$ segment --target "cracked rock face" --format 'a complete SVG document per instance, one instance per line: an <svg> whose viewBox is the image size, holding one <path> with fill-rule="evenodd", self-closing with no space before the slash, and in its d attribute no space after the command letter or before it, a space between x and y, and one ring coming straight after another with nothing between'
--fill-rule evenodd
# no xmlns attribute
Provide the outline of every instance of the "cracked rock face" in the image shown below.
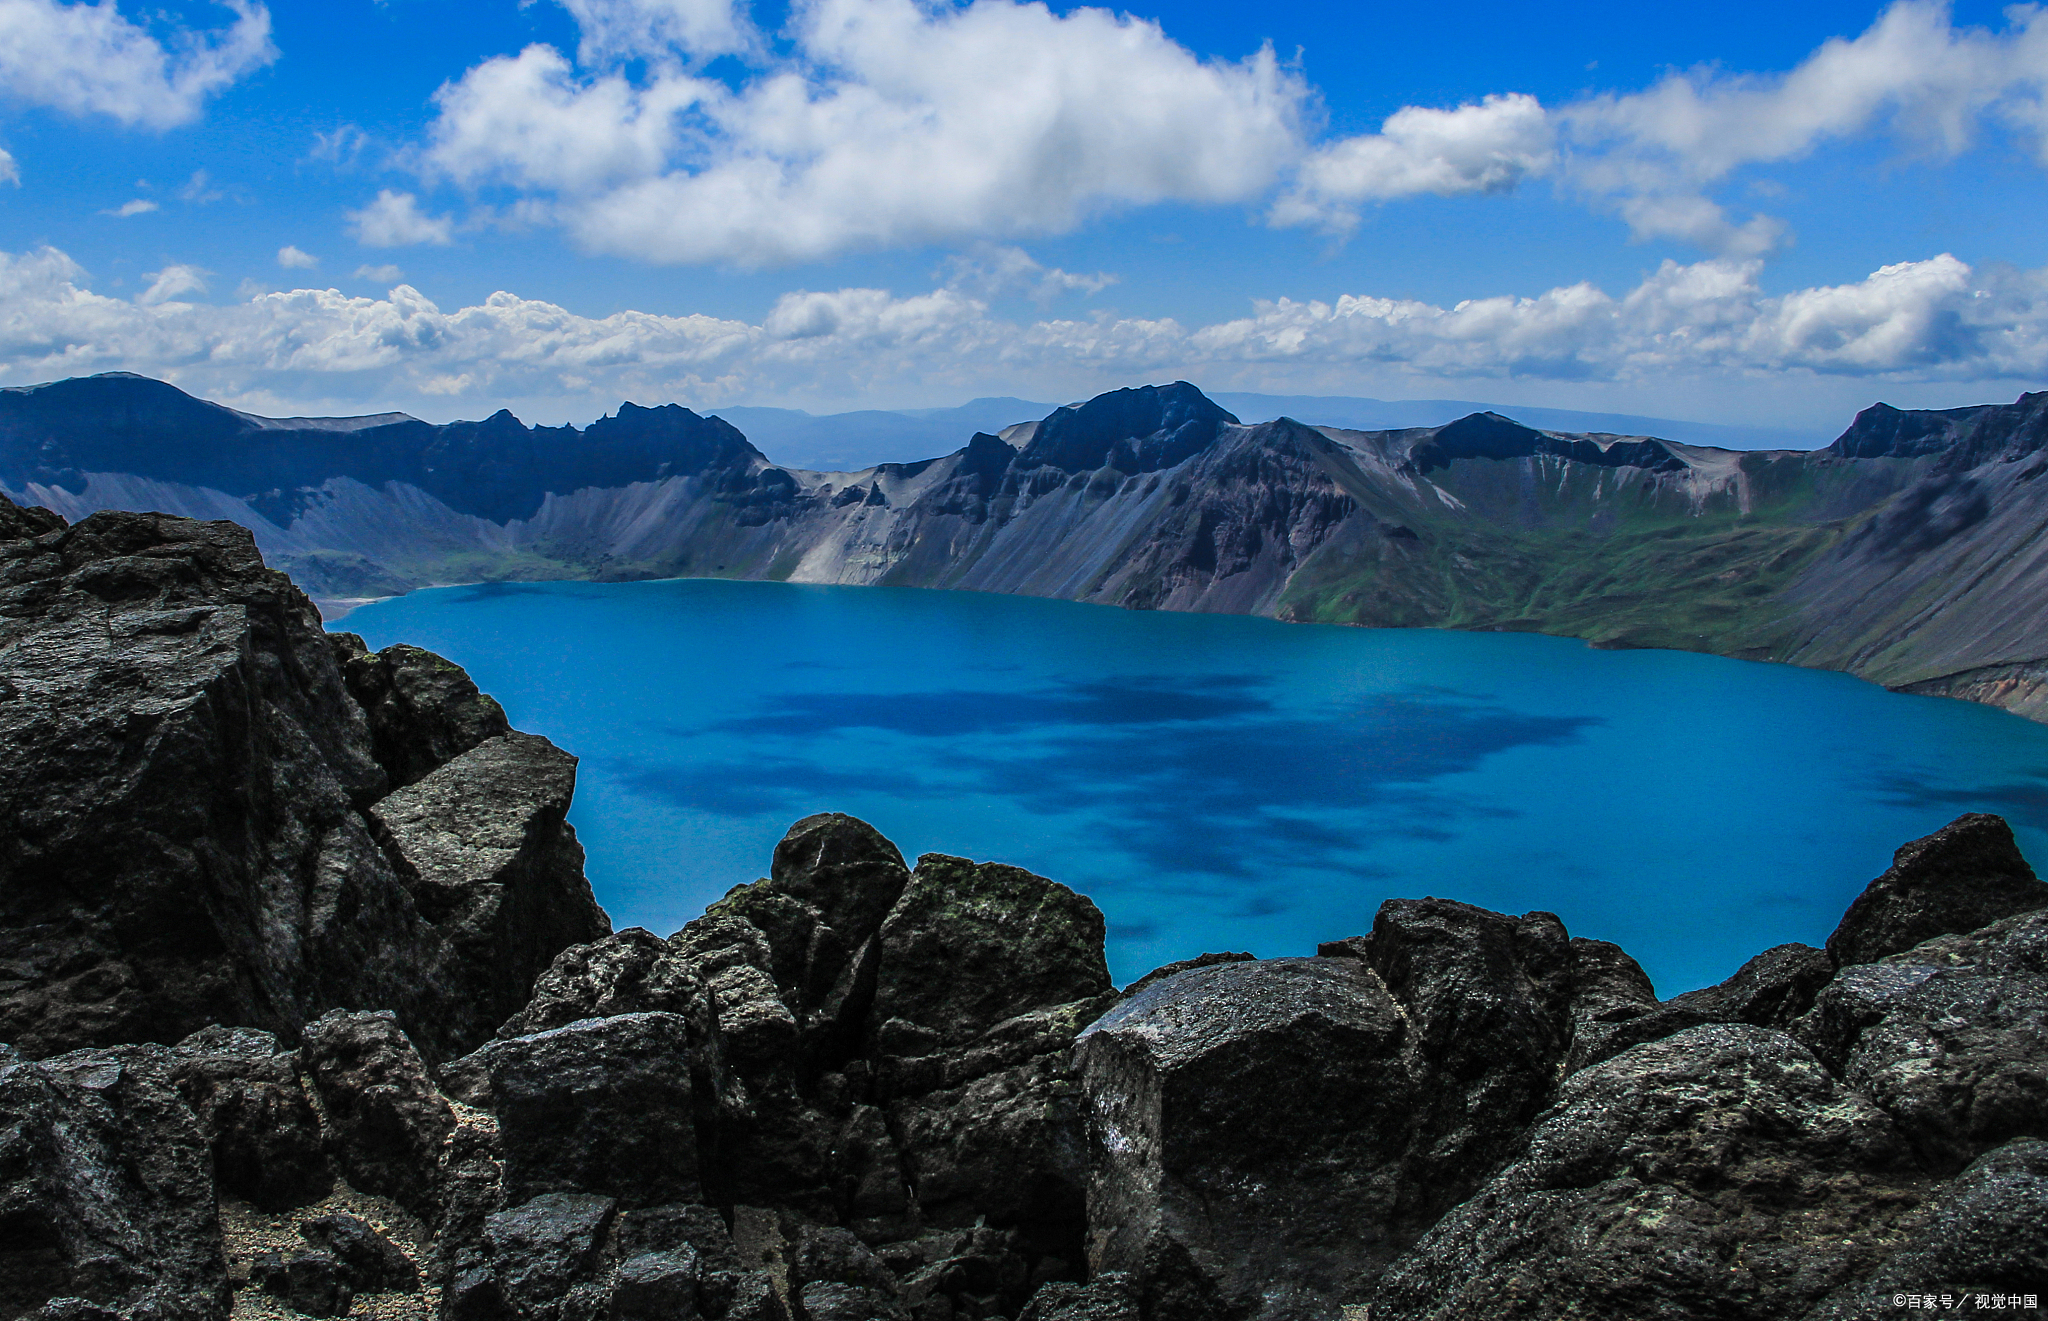
<svg viewBox="0 0 2048 1321"><path fill-rule="evenodd" d="M0 1045L0 1316L34 1315L50 1297L71 1297L121 1315L206 1318L224 1315L228 1293L206 1131L173 1085L174 1053L158 1045L129 1045L79 1050L35 1063Z"/></svg>
<svg viewBox="0 0 2048 1321"><path fill-rule="evenodd" d="M393 788L404 788L487 740L512 732L501 705L480 691L460 667L421 648L398 643L373 654L355 633L329 634L348 689L363 710L376 760L385 768Z"/></svg>
<svg viewBox="0 0 2048 1321"><path fill-rule="evenodd" d="M563 819L574 761L542 741L501 731L502 715L448 664L414 649L373 657L331 643L309 601L281 574L266 569L243 528L147 514L99 513L71 526L12 506L0 534L0 693L0 820L0 953L11 973L0 987L0 1036L33 1057L90 1043L175 1042L214 1023L265 1029L287 1039L329 1007L392 1009L435 1057L473 1046L525 1001L533 978L562 947L602 935L607 926L581 874L581 855ZM432 847L471 830L478 811L495 831L471 851ZM410 855L380 843L379 810L403 821Z"/></svg>
<svg viewBox="0 0 2048 1321"><path fill-rule="evenodd" d="M2013 1138L2048 1134L2048 910L1999 921L1970 934L1939 937L1873 965L1847 968L1823 991L1814 1010L1792 1028L1838 1065L1842 1078L1894 1114L1931 1169L1951 1174L1988 1149Z"/></svg>
<svg viewBox="0 0 2048 1321"><path fill-rule="evenodd" d="M507 1196L522 1198L548 1192L600 1192L632 1205L702 1201L695 1104L692 1092L690 1029L680 1014L645 1012L585 1020L535 1034L497 1041L446 1067L444 1075L465 1102L496 1115Z"/></svg>
<svg viewBox="0 0 2048 1321"><path fill-rule="evenodd" d="M1773 1315L1798 1316L1836 1287L1870 1272L1894 1238L1893 1223L1919 1201L1910 1144L1882 1108L1836 1081L1811 1053L1782 1033L1745 1026L1710 1025L1638 1047L1572 1077L1508 1164L1389 1270L1372 1297L1373 1314L1402 1318L1558 1318L1593 1315L1707 1317L1760 1308Z"/></svg>
<svg viewBox="0 0 2048 1321"><path fill-rule="evenodd" d="M1395 1188L1382 1169L1398 1152L1414 1098L1395 1061L1408 1025L1379 977L1356 960L1265 959L1193 969L1159 981L1106 1015L1083 1034L1079 1055L1096 1159L1089 1183L1090 1269L1138 1274L1149 1307L1219 1317L1239 1313L1279 1278L1294 1290L1336 1294L1350 1276L1386 1255ZM1278 1084L1288 1091L1287 1103L1275 1105L1267 1086Z"/></svg>

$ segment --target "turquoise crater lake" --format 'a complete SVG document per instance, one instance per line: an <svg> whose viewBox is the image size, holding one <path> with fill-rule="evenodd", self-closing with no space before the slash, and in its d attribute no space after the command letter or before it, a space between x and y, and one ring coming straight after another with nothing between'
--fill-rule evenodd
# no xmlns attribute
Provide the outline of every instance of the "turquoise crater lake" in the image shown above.
<svg viewBox="0 0 2048 1321"><path fill-rule="evenodd" d="M1750 955L1781 941L1819 943L1896 846L1972 809L2006 814L2031 859L2048 858L2048 727L1969 703L1900 696L1843 675L1664 651L1607 652L1543 636L1290 625L1254 618L1154 613L964 592L686 580L621 584L506 584L433 589L363 607L335 625L380 646L410 641L462 663L521 728L544 734L583 758L572 820L588 851L588 875L616 924L671 933L731 887L759 876L788 824L818 810L848 811L875 824L911 857L929 850L1017 864L1083 890L1107 915L1111 969L1121 983L1160 963L1220 948L1282 956L1367 929L1383 898L1435 894L1505 911L1554 910L1575 934L1619 942L1640 960L1665 995L1722 979Z"/></svg>

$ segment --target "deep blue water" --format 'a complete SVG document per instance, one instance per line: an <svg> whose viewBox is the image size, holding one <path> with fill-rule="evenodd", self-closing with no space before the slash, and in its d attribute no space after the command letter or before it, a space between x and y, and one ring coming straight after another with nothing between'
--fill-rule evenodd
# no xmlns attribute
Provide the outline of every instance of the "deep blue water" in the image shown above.
<svg viewBox="0 0 2048 1321"><path fill-rule="evenodd" d="M1087 892L1106 913L1117 980L1210 949L1287 955L1367 929L1382 898L1437 894L1505 911L1554 910L1574 933L1620 942L1668 994L1721 979L1754 952L1788 939L1819 943L1896 846L1970 809L2004 812L2031 857L2048 859L2048 728L1979 705L1900 696L1843 675L1664 651L1608 652L1540 636L1287 625L1259 619L1143 612L971 593L688 580L629 584L490 585L431 590L361 608L335 627L427 647L463 664L521 728L544 734L583 758L573 820L588 851L588 873L615 923L669 934L729 888L764 873L774 841L800 816L835 809L869 819L912 857L929 850L1018 864Z"/></svg>

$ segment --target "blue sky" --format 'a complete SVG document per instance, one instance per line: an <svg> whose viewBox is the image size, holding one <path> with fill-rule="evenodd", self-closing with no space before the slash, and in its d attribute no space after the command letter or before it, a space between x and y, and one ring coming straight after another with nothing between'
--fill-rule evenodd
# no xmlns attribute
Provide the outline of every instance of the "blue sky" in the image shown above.
<svg viewBox="0 0 2048 1321"><path fill-rule="evenodd" d="M620 401L844 407L938 406L988 394L1065 398L1180 376L1218 390L1485 399L1828 429L1874 399L1930 407L2012 397L2048 375L2048 15L1987 5L1403 5L1163 3L1135 11L851 0L749 6L724 0L396 0L207 4L0 2L0 384L127 368L264 413L406 410L437 419L511 408L533 421L586 421Z"/></svg>

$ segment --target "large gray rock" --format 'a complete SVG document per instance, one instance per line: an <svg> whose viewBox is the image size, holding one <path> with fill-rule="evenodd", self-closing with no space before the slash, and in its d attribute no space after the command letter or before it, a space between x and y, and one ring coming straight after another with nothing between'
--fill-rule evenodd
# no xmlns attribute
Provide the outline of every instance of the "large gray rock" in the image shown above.
<svg viewBox="0 0 2048 1321"><path fill-rule="evenodd" d="M1997 922L1973 933L1940 937L1878 963L1845 968L1795 1028L1847 1082L1893 1114L1932 1171L1951 1174L1980 1154L2017 1136L2048 1136L2048 912L2035 912Z"/></svg>
<svg viewBox="0 0 2048 1321"><path fill-rule="evenodd" d="M497 1030L500 1038L518 1037L563 1026L584 1019L643 1012L665 1012L683 1015L708 1038L715 1028L715 1012L698 965L669 943L642 928L631 928L589 943L574 945L560 952L534 985L532 995L522 1009Z"/></svg>
<svg viewBox="0 0 2048 1321"><path fill-rule="evenodd" d="M209 1135L215 1180L219 1190L274 1213L326 1197L332 1186L318 1118L302 1084L295 1053L283 1050L273 1035L256 1029L213 1027L194 1034L176 1046L172 1080Z"/></svg>
<svg viewBox="0 0 2048 1321"><path fill-rule="evenodd" d="M66 527L66 519L43 506L19 506L0 493L0 541L33 538Z"/></svg>
<svg viewBox="0 0 2048 1321"><path fill-rule="evenodd" d="M621 1311L653 1304L657 1297L672 1298L682 1291L679 1273L687 1272L692 1282L692 1306L699 1315L736 1321L787 1321L767 1276L744 1261L723 1217L713 1208L699 1205L673 1204L622 1211L616 1234L616 1247L621 1263L612 1305ZM649 1288L628 1285L628 1264L641 1259Z"/></svg>
<svg viewBox="0 0 2048 1321"><path fill-rule="evenodd" d="M1149 1314L1197 1320L1245 1315L1263 1304L1274 1316L1325 1315L1356 1280L1402 1247L1394 1224L1403 1190L1393 1174L1418 1105L1397 1062L1407 1029L1401 1009L1373 971L1356 960L1317 958L1228 963L1193 969L1162 980L1112 1010L1081 1035L1077 1054L1091 1114L1093 1161L1087 1196L1090 1270L1129 1272Z"/></svg>
<svg viewBox="0 0 2048 1321"><path fill-rule="evenodd" d="M887 1214L893 1207L882 1198L914 1187L922 1222L941 1227L970 1226L980 1221L1021 1230L1034 1251L1060 1256L1078 1269L1083 1245L1076 1231L1086 1218L1088 1159L1086 1139L1087 1110L1065 1052L1053 1052L983 1075L961 1086L899 1099L889 1107L890 1123L875 1134L875 1145L888 1156L879 1190L864 1189L872 1199L849 1207L858 1215Z"/></svg>
<svg viewBox="0 0 2048 1321"><path fill-rule="evenodd" d="M1877 1321L1897 1317L1897 1292L1974 1297L1978 1294L2048 1297L2048 1153L2048 1142L2024 1137L1987 1153L1900 1223L1903 1231L1889 1256L1865 1279L1840 1289L1811 1314L1811 1321Z"/></svg>
<svg viewBox="0 0 2048 1321"><path fill-rule="evenodd" d="M512 732L501 705L478 690L464 669L424 649L399 643L372 654L358 634L341 632L329 635L349 693L364 713L370 734L372 754L384 769L394 789L415 783L448 762L492 738Z"/></svg>
<svg viewBox="0 0 2048 1321"><path fill-rule="evenodd" d="M455 1116L412 1044L390 1012L350 1014L335 1010L306 1027L301 1063L320 1099L325 1119L325 1137L333 1158L352 1187L391 1198L429 1221L438 1207L444 1149L457 1128Z"/></svg>
<svg viewBox="0 0 2048 1321"><path fill-rule="evenodd" d="M869 1030L888 1053L923 1054L927 1049L889 1049L892 1039L929 1034L930 1049L962 1045L1027 1008L1086 1000L1113 990L1104 955L1104 920L1094 904L1069 888L1016 867L932 854L924 855L880 930L880 955Z"/></svg>
<svg viewBox="0 0 2048 1321"><path fill-rule="evenodd" d="M1568 944L1574 963L1573 991L1568 1005L1569 1041L1565 1069L1568 1073L1643 1040L1668 1035L1668 1031L1643 1031L1642 1023L1656 1014L1659 1004L1652 984L1637 962L1621 948L1608 942L1573 937Z"/></svg>
<svg viewBox="0 0 2048 1321"><path fill-rule="evenodd" d="M228 1289L205 1131L178 1094L171 1079L176 1057L166 1047L138 1045L82 1050L34 1064L0 1044L0 1317L33 1316L49 1300L74 1299L87 1315L137 1321L214 1321L227 1315Z"/></svg>
<svg viewBox="0 0 2048 1321"><path fill-rule="evenodd" d="M538 866L496 904L509 920L492 925L459 906L455 928L418 902L460 883L425 872L400 876L364 812L392 783L311 601L263 563L245 528L155 515L106 512L23 539L0 539L0 695L0 805L0 954L13 972L0 993L0 1036L32 1056L121 1041L175 1042L212 1023L264 1028L290 1041L301 1024L334 1007L392 1009L433 1056L471 1048L524 1001L532 980L560 948L604 930L565 826L530 850ZM560 791L561 771L529 756L526 767ZM441 718L425 693L412 714L430 725Z"/></svg>
<svg viewBox="0 0 2048 1321"><path fill-rule="evenodd" d="M1388 900L1376 914L1365 957L1405 1012L1411 1076L1430 1103L1414 1115L1409 1149L1430 1168L1403 1208L1407 1219L1427 1224L1456 1201L1506 1151L1516 1133L1548 1102L1569 1038L1578 957L1562 924L1552 913L1534 912L1515 918L1444 899ZM1614 973L1605 958L1597 964L1602 983Z"/></svg>
<svg viewBox="0 0 2048 1321"><path fill-rule="evenodd" d="M1837 965L1867 964L1940 935L1972 931L2005 917L2048 907L2048 884L2039 880L2019 850L2005 821L1992 814L1965 814L1933 834L1900 846L1891 867L1855 899L1826 946Z"/></svg>
<svg viewBox="0 0 2048 1321"><path fill-rule="evenodd" d="M532 1035L496 1041L446 1067L443 1074L457 1099L495 1114L507 1200L524 1201L544 1193L601 1193L630 1206L699 1201L702 1197L696 1105L691 1080L691 1035L687 1021L677 1014L648 1012L585 1020Z"/></svg>
<svg viewBox="0 0 2048 1321"><path fill-rule="evenodd" d="M1836 975L1836 965L1824 950L1791 942L1753 957L1723 983L1681 994L1659 1004L1649 992L1647 977L1642 980L1643 1003L1580 1017L1566 1065L1569 1072L1603 1061L1632 1046L1710 1023L1737 1023L1783 1029L1808 1011L1819 993Z"/></svg>
<svg viewBox="0 0 2048 1321"><path fill-rule="evenodd" d="M1374 1320L1482 1321L1613 1316L1691 1321L1745 1315L1798 1316L1841 1284L1867 1275L1898 1237L1896 1223L1917 1204L1921 1180L1909 1144L1884 1112L1834 1079L1808 1051L1783 1033L1746 1026L1711 1025L1638 1047L1572 1076L1508 1164L1385 1272L1370 1300Z"/></svg>
<svg viewBox="0 0 2048 1321"><path fill-rule="evenodd" d="M1626 1047L1625 1035L1661 1013L1647 978L1629 956L1606 942L1571 939L1552 914L1500 915L1450 900L1389 900L1368 935L1322 945L1318 958L1218 963L1151 980L1082 1034L1076 1057L1093 1122L1088 1207L1090 1269L1123 1273L1149 1316L1321 1318L1369 1296L1377 1275L1493 1175L1552 1099L1578 1053L1594 1057ZM1759 979L1755 969L1723 993L1731 1011L1782 1013L1783 995L1738 989Z"/></svg>
<svg viewBox="0 0 2048 1321"><path fill-rule="evenodd" d="M621 1260L614 1277L610 1302L611 1321L688 1321L699 1314L699 1262L695 1253L686 1249L680 1252L641 1253Z"/></svg>
<svg viewBox="0 0 2048 1321"><path fill-rule="evenodd" d="M609 1290L602 1276L604 1246L616 1212L615 1200L596 1195L548 1193L488 1217L485 1232L489 1253L488 1264L464 1273L448 1287L445 1310L460 1321L583 1321L604 1315Z"/></svg>
<svg viewBox="0 0 2048 1321"><path fill-rule="evenodd" d="M869 825L845 814L827 813L797 821L776 846L769 878L734 890L691 925L697 949L737 940L754 945L734 924L743 924L759 934L759 947L750 949L746 963L771 979L775 995L803 1042L805 1067L832 1068L858 1050L864 1015L873 996L877 956L875 936L909 881L909 873L897 849ZM765 988L754 985L719 998L765 1002Z"/></svg>
<svg viewBox="0 0 2048 1321"><path fill-rule="evenodd" d="M611 933L582 875L583 852L565 818L574 789L576 759L535 734L507 733L485 741L416 782L381 799L369 812L374 827L424 915L439 926L457 953L477 974L476 993L494 1024L510 1016L530 997L535 977L565 945L583 943Z"/></svg>

